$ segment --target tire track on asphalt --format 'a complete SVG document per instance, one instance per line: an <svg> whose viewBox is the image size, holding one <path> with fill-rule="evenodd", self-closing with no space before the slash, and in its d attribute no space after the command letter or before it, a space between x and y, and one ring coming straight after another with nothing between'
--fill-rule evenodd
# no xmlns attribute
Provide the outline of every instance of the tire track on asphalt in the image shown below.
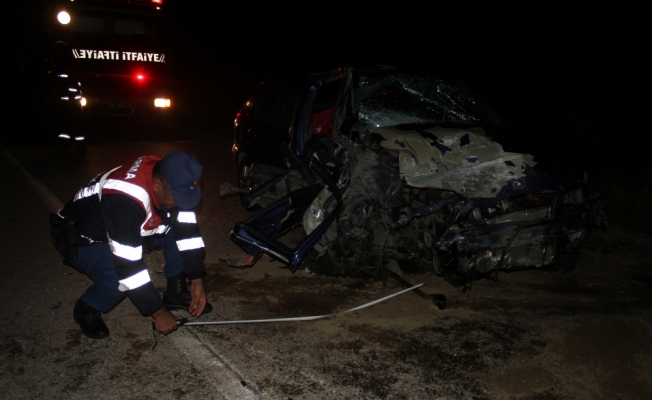
<svg viewBox="0 0 652 400"><path fill-rule="evenodd" d="M214 388L226 399L246 400L263 398L261 394L250 385L246 383L246 379L236 372L213 347L202 342L194 332L178 332L172 335L171 340L180 351L199 369L212 378L208 380ZM52 213L56 213L63 207L63 203L41 182L32 176L9 151L2 147L2 153L7 161L16 167L25 177L28 185L40 199L47 209Z"/></svg>

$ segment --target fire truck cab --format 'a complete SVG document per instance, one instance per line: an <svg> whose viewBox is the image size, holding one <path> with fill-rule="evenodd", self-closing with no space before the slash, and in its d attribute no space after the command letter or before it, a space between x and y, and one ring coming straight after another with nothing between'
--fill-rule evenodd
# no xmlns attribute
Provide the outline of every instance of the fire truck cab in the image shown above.
<svg viewBox="0 0 652 400"><path fill-rule="evenodd" d="M52 11L48 65L51 99L63 135L74 136L78 119L96 115L128 116L143 115L155 112L168 112L173 105L172 91L167 69L170 47L169 25L163 10L163 0L70 0L57 2Z"/></svg>

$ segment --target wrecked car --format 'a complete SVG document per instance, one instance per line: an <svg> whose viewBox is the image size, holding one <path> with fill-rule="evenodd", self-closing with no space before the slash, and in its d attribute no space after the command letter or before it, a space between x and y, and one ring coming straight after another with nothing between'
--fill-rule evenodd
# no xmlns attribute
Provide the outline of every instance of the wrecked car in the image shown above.
<svg viewBox="0 0 652 400"><path fill-rule="evenodd" d="M524 133L507 122L463 83L384 68L370 69L344 68L323 73L280 75L264 81L238 112L235 120L233 154L238 173L238 187L224 183L220 194L238 193L244 207L256 211L251 217L232 226L231 239L248 254L243 258L224 260L232 266L251 267L264 253L286 264L293 271L303 266L315 273L329 274L366 273L381 277L391 266L408 262L426 266L455 286L469 285L474 279L497 276L498 272L530 268L572 266L591 229L605 224L603 198L584 172L554 152L551 141ZM285 244L278 238L299 225L305 234L295 247Z"/></svg>

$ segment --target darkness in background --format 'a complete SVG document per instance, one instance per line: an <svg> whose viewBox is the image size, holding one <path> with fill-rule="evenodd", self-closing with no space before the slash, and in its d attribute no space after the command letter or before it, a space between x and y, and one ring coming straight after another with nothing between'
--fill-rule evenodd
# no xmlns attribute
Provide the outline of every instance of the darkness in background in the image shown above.
<svg viewBox="0 0 652 400"><path fill-rule="evenodd" d="M217 6L208 10L193 7L191 2L167 1L175 18L176 49L180 68L179 79L196 86L213 89L215 97L228 99L223 105L235 112L251 90L269 73L287 68L331 69L349 64L381 64L458 78L464 81L510 119L520 124L534 119L553 128L558 122L582 124L608 115L617 118L637 111L631 99L640 83L644 48L638 46L643 37L617 27L604 24L587 15L562 21L544 18L537 24L527 17L522 23L485 18L482 23L453 14L446 18L417 9L396 12L392 7L373 15L369 10L355 10L344 7L314 9L271 7L264 9L251 5ZM505 33L496 33L499 27Z"/></svg>
<svg viewBox="0 0 652 400"><path fill-rule="evenodd" d="M379 64L461 79L507 118L519 125L528 125L567 139L571 131L594 129L594 140L610 150L613 135L633 140L646 114L640 95L644 95L644 38L632 20L625 26L616 26L617 13L605 9L603 17L610 17L609 23L600 19L594 10L580 10L576 16L566 10L553 10L547 15L536 9L536 15L513 10L515 14L501 19L499 12L481 19L460 12L447 14L442 9L435 13L420 9L374 11L341 7L319 9L246 6L220 6L208 11L192 7L189 2L170 2L176 21L176 48L180 66L179 78L194 88L208 92L233 116L246 97L267 74L285 68L331 69L346 65L368 65Z"/></svg>
<svg viewBox="0 0 652 400"><path fill-rule="evenodd" d="M176 0L163 0L173 22L174 49L168 60L174 69L173 80L178 89L178 106L181 124L186 128L212 131L217 135L231 136L234 115L252 90L270 73L287 68L325 70L347 65L385 65L459 79L466 83L505 117L516 124L533 128L535 133L557 141L572 157L581 157L590 163L617 205L618 212L629 213L628 220L638 220L652 226L652 212L647 211L644 219L637 214L652 201L652 163L644 140L648 131L648 84L644 24L636 21L643 10L625 9L543 9L539 7L483 10L430 8L417 8L396 4L391 7L356 8L349 4L272 5L214 2L205 3ZM44 11L48 0L28 0L8 4L9 11L3 14L5 87L30 86L29 76L39 61L30 55L40 43L39 34L48 16ZM18 75L6 74L24 67ZM10 109L3 112L10 117Z"/></svg>
<svg viewBox="0 0 652 400"><path fill-rule="evenodd" d="M172 19L175 48L169 63L176 69L173 79L194 109L208 111L216 106L233 115L254 87L268 74L285 68L331 69L346 65L369 65L380 64L460 79L486 99L505 116L519 124L534 120L553 128L559 122L583 123L608 117L622 120L641 119L644 114L641 99L648 92L642 87L648 64L645 58L644 36L635 19L636 10L631 10L622 25L617 24L619 13L612 10L578 10L574 16L570 11L513 10L509 17L495 9L479 17L466 10L449 11L402 7L358 9L341 6L265 6L233 4L209 4L178 0L164 0L164 5ZM46 12L50 0L26 0L7 4L7 12L3 13L4 69L15 69L20 62L28 68L36 68L39 61L35 47L43 45L43 26L55 17ZM14 78L5 75L5 86Z"/></svg>

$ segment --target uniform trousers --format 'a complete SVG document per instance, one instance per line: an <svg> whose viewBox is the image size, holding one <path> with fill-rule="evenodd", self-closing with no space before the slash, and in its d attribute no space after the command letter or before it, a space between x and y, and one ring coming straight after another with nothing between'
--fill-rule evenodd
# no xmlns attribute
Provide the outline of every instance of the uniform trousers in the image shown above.
<svg viewBox="0 0 652 400"><path fill-rule="evenodd" d="M83 301L95 309L105 313L109 311L125 297L126 293L119 290L119 279L114 266L113 255L107 243L97 243L87 246L79 247L75 267L88 275L94 282L86 291L83 296ZM166 278L177 276L183 272L183 264L175 238L171 229L162 237L156 237L148 240L145 249L157 246L163 245L165 263L164 274Z"/></svg>

